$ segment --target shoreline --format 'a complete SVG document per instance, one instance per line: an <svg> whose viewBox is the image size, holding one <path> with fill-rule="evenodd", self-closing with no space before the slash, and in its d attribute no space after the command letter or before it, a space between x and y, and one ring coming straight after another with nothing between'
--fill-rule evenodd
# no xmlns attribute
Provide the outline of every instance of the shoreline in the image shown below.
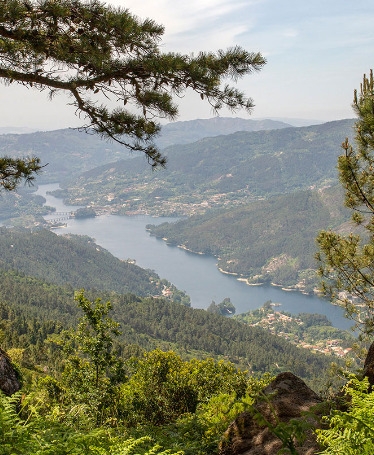
<svg viewBox="0 0 374 455"><path fill-rule="evenodd" d="M264 282L254 283L250 283L249 280L251 278L246 278L240 277L239 273L227 271L217 265L218 272L228 275L234 276L238 276L237 281L243 282L248 286L264 286L268 284ZM319 295L316 293L311 294L300 289L296 288L285 287L284 285L270 282L270 286L281 288L282 291L287 292L298 292L304 295ZM206 255L206 253L201 252L197 252L186 247L186 245L182 244L177 245L172 243L169 243L167 238L159 237L151 233L155 237L160 239L170 246L175 246L188 252L193 254L202 255ZM219 260L219 257L213 255L209 255L211 256Z"/></svg>

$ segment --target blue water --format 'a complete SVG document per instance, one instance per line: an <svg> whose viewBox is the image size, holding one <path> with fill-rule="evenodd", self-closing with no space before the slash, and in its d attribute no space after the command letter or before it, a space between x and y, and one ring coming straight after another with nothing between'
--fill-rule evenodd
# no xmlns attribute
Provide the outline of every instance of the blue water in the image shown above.
<svg viewBox="0 0 374 455"><path fill-rule="evenodd" d="M158 218L147 216L136 216L132 217L124 216L107 215L94 218L66 220L68 226L54 231L59 234L69 233L87 235L94 238L98 244L105 248L115 256L121 259L135 259L137 264L142 268L154 270L160 277L169 280L178 288L185 291L191 297L191 303L194 308L207 308L213 300L219 304L226 296L230 298L236 309L237 314L246 312L260 307L268 300L281 304L280 310L296 314L300 312L325 314L336 327L345 329L351 326L351 322L345 319L341 309L332 305L327 301L316 296L309 296L296 292L287 292L273 286L249 286L242 282L237 280L235 276L224 274L217 269L215 258L191 253L177 247L168 245L163 241L149 235L145 228L146 224L157 224L167 221L172 221L172 218ZM47 198L47 205L54 206L56 210L63 212L78 208L65 206L61 200L46 194L46 191L54 189L59 185L41 185L37 192Z"/></svg>

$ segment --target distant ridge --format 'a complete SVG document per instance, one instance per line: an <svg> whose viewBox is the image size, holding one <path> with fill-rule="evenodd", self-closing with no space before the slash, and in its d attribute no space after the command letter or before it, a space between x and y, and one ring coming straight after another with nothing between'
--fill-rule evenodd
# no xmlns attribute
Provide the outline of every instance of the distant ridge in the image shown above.
<svg viewBox="0 0 374 455"><path fill-rule="evenodd" d="M39 131L33 132L26 127L0 127L0 153L4 155L17 156L25 156L34 155L40 157L42 164L49 163L38 178L38 183L43 183L60 181L96 167L120 160L138 156L137 152L131 154L127 149L117 143L104 141L98 135L85 133L75 129L63 129L47 131ZM291 127L285 123L268 120L249 120L238 118L215 118L171 123L162 127L161 136L156 140L161 149L171 145L192 143L204 138L230 134L240 131L253 131L277 129Z"/></svg>
<svg viewBox="0 0 374 455"><path fill-rule="evenodd" d="M307 127L291 127L267 131L241 131L231 134L201 139L193 143L174 145L163 150L169 161L166 169L159 172L151 172L145 165L144 160L136 158L99 167L82 174L65 185L64 197L73 204L83 204L110 205L121 213L134 214L143 213L166 216L174 215L183 216L205 212L210 209L246 203L250 200L312 188L323 187L337 182L336 161L341 151L341 144L345 137L351 137L353 132L352 126L354 121L349 119ZM107 195L113 193L114 197L109 201Z"/></svg>
<svg viewBox="0 0 374 455"><path fill-rule="evenodd" d="M32 128L24 127L14 127L10 126L8 127L0 127L0 135L7 134L24 134L33 133L38 131L40 130Z"/></svg>
<svg viewBox="0 0 374 455"><path fill-rule="evenodd" d="M249 131L272 130L291 127L293 125L280 121L265 119L257 119L259 120L227 117L216 117L208 119L199 119L187 121L180 121L167 124L162 127L161 134L157 141L159 147L166 147L171 145L191 143L204 138L232 134L239 131Z"/></svg>
<svg viewBox="0 0 374 455"><path fill-rule="evenodd" d="M290 126L297 127L302 127L307 126L318 125L329 122L328 120L314 119L297 118L281 117L268 117L264 118L254 119L255 120L270 120L283 123L283 122L290 125Z"/></svg>

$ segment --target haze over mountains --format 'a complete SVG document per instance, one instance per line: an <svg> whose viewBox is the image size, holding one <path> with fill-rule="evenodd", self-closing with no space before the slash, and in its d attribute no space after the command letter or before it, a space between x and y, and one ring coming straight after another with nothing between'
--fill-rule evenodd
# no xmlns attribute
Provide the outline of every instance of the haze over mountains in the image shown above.
<svg viewBox="0 0 374 455"><path fill-rule="evenodd" d="M163 126L160 136L157 140L157 144L162 148L175 144L182 144L194 142L200 139L205 138L231 134L240 131L255 131L287 128L293 125L280 121L265 119L257 120L237 118L219 117L215 117L210 119L199 119L188 121L182 121L170 123Z"/></svg>
<svg viewBox="0 0 374 455"><path fill-rule="evenodd" d="M43 164L48 164L38 179L39 182L56 182L101 165L122 159L132 158L138 154L128 152L124 147L114 142L103 141L96 134L87 134L76 129L67 129L48 131L31 132L26 128L5 128L0 128L0 153L20 156L31 155L36 155L41 158ZM189 143L205 137L227 134L241 130L254 131L265 129L274 129L290 126L280 121L227 118L217 118L187 122L177 122L168 124L163 127L162 133L156 142L162 148L177 143Z"/></svg>
<svg viewBox="0 0 374 455"><path fill-rule="evenodd" d="M340 145L346 136L352 136L353 120L344 120L312 126L298 128L292 127L275 130L250 132L242 131L227 135L205 138L192 143L167 147L163 151L168 159L167 168L153 172L146 166L143 158L137 158L110 163L83 173L77 177L63 183L64 195L71 204L82 204L109 205L120 214L146 213L156 215L189 215L197 213L204 213L210 208L230 207L259 198L329 185L337 182L336 161L341 151Z"/></svg>
<svg viewBox="0 0 374 455"><path fill-rule="evenodd" d="M338 228L347 221L349 215L343 210L339 188L326 189L337 184L336 160L341 151L340 145L347 136L352 137L354 120L349 119L303 127L292 127L284 123L267 120L262 121L226 118L173 123L165 126L160 137L161 149L168 159L167 169L152 171L143 156L129 155L119 145L103 142L95 136L72 130L62 130L40 133L0 136L0 152L4 154L32 154L40 156L43 162L49 162L40 182L59 182L64 189L55 193L72 205L91 205L105 208L116 214L139 214L188 216L188 220L179 222L177 226L161 226L152 228L152 233L174 244L182 244L188 249L218 256L220 268L251 280L257 275L260 281L272 281L282 285L299 285L314 266L315 236L327 226ZM12 196L13 202L9 210L3 207L3 212L11 216L25 212L44 213L34 207L39 202L30 199L22 205L23 197ZM311 290L316 283L313 279L305 289ZM270 263L272 272L264 275L264 270L269 270Z"/></svg>
<svg viewBox="0 0 374 455"><path fill-rule="evenodd" d="M177 131L181 132L187 129L191 129L197 126L206 130L208 134L199 134L199 138L203 137L214 136L218 134L229 134L236 131L255 131L263 129L275 129L290 126L306 126L316 124L325 123L321 120L309 119L287 118L275 118L247 119L227 117L216 117L208 119L198 119L190 121L178 121L165 124L162 131L162 136L166 136L166 141L171 142L167 137L171 133L176 136ZM7 126L0 126L0 135L7 134L24 134L38 132L46 132L50 130L25 127ZM177 139L177 143L183 143L184 139ZM217 131L217 127L221 128L221 132Z"/></svg>

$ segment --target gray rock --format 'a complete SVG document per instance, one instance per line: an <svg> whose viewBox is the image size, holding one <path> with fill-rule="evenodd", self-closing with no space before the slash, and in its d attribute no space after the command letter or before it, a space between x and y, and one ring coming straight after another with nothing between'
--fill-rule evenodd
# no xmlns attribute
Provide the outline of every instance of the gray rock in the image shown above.
<svg viewBox="0 0 374 455"><path fill-rule="evenodd" d="M4 392L8 396L9 396L20 390L21 386L19 375L12 365L11 361L7 355L4 351L0 349L0 390Z"/></svg>
<svg viewBox="0 0 374 455"><path fill-rule="evenodd" d="M311 455L317 453L319 448L312 429L316 424L315 420L305 416L306 412L321 402L319 396L313 391L299 378L291 373L280 373L271 384L263 390L264 400L258 400L254 407L265 420L275 427L277 422L288 422L292 419L307 420L310 424L310 429L306 431L304 441L301 445L295 444L297 451L300 455ZM249 412L244 412L231 424L225 433L219 447L219 455L275 455L282 447L282 442L269 428L265 423L256 418Z"/></svg>

